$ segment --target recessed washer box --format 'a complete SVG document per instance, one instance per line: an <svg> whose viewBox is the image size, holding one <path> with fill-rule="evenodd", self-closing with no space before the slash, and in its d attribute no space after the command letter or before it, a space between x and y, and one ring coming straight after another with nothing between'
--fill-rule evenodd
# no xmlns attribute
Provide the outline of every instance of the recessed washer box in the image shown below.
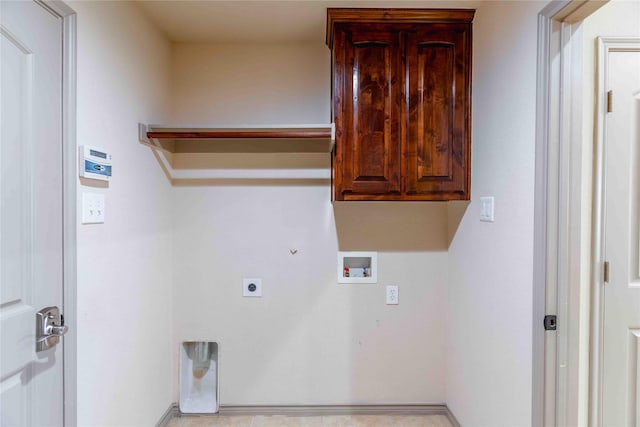
<svg viewBox="0 0 640 427"><path fill-rule="evenodd" d="M338 252L338 266L337 275L338 283L361 283L370 284L377 283L377 252L343 251Z"/></svg>

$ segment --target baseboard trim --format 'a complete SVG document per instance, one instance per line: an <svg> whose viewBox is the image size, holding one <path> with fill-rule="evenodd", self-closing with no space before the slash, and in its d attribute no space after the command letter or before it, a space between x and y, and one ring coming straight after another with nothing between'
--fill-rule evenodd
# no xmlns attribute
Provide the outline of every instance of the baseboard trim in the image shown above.
<svg viewBox="0 0 640 427"><path fill-rule="evenodd" d="M446 407L446 415L453 427L461 427L461 425L458 421L457 419L448 407Z"/></svg>
<svg viewBox="0 0 640 427"><path fill-rule="evenodd" d="M180 416L179 408L177 403L171 403L156 425L156 427L166 427L169 423L174 417Z"/></svg>
<svg viewBox="0 0 640 427"><path fill-rule="evenodd" d="M220 406L220 415L243 415L247 416L260 415L312 416L347 415L434 415L438 414L446 415L448 411L445 404L429 404L425 405L413 404L408 405L263 405L228 405Z"/></svg>
<svg viewBox="0 0 640 427"><path fill-rule="evenodd" d="M270 416L274 415L295 416L319 416L342 415L445 415L454 427L462 427L446 404L367 405L221 405L217 414L182 414L177 403L172 403L156 426L157 427L166 427L172 418L179 416L214 416L218 415L227 416L255 416L259 415Z"/></svg>

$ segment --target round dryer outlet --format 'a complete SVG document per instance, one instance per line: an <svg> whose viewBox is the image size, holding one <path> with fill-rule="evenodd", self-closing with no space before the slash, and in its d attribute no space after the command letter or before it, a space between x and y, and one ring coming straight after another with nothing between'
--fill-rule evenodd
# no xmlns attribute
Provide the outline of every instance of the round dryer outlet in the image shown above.
<svg viewBox="0 0 640 427"><path fill-rule="evenodd" d="M259 278L243 278L243 297L262 297L262 280Z"/></svg>

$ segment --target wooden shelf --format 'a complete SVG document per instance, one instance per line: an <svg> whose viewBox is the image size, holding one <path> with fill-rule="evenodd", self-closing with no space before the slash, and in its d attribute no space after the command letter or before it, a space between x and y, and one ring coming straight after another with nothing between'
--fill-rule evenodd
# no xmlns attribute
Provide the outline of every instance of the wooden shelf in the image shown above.
<svg viewBox="0 0 640 427"><path fill-rule="evenodd" d="M332 151L335 138L333 124L321 125L258 126L226 127L188 127L139 124L139 141L153 148L172 153L328 153Z"/></svg>

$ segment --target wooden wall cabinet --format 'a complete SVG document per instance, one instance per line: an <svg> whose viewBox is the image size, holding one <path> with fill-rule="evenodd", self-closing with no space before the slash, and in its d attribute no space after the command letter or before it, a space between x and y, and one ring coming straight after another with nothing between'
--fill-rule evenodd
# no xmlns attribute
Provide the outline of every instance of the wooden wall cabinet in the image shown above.
<svg viewBox="0 0 640 427"><path fill-rule="evenodd" d="M332 93L336 143L333 155L332 190L334 200L468 200L470 195L471 78L471 46L473 10L403 9L330 9L327 21L327 43L332 51Z"/></svg>

